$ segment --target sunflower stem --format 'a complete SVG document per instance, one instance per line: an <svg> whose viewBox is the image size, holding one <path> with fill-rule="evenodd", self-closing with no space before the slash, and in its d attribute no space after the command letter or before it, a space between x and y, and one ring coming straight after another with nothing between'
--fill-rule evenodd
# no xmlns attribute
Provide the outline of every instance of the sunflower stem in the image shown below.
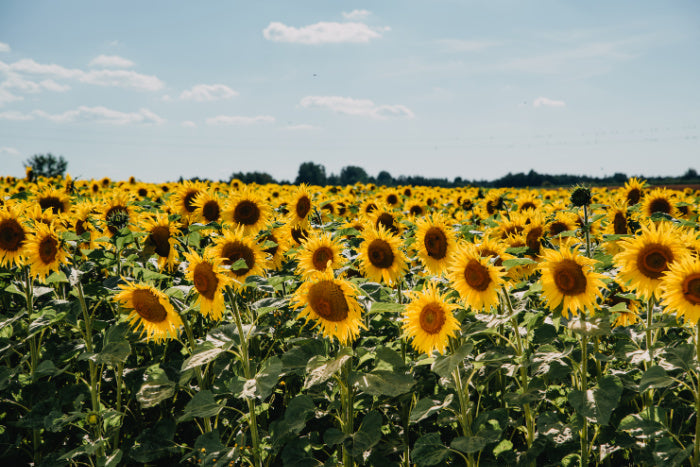
<svg viewBox="0 0 700 467"><path fill-rule="evenodd" d="M182 320L187 336L189 347L188 351L190 356L194 354L196 344L193 332L187 316L182 316ZM205 381L204 376L201 371L201 367L197 366L194 369L197 380L199 385L200 391L205 389ZM205 432L212 432L212 427L211 420L208 416L203 418Z"/></svg>
<svg viewBox="0 0 700 467"><path fill-rule="evenodd" d="M654 300L653 295L648 301L647 306L647 310L646 335L646 345L647 351L649 355L649 366L654 366L653 345L653 336L652 332L653 314Z"/></svg>
<svg viewBox="0 0 700 467"><path fill-rule="evenodd" d="M25 286L24 288L28 319L28 330L31 326L31 316L34 306L32 280L29 270L29 266L24 266L25 280ZM30 337L30 374L32 383L36 381L36 376L35 371L38 364L38 348L35 335ZM40 443L40 430L35 428L32 431L32 440L34 452L34 460L36 465L41 460Z"/></svg>
<svg viewBox="0 0 700 467"><path fill-rule="evenodd" d="M587 398L588 382L587 368L588 354L587 350L588 344L588 340L586 320L586 316L584 310L579 314L582 332L581 337L581 351L580 374L580 381L581 389L584 398ZM583 415L583 424L580 433L581 463L581 467L586 467L588 464L589 451L588 428L589 423L587 418Z"/></svg>
<svg viewBox="0 0 700 467"><path fill-rule="evenodd" d="M353 390L350 379L351 372L352 358L348 358L344 363L342 368L341 387L342 419L342 430L347 438L353 436L354 428ZM354 462L352 455L347 446L343 443L342 451L343 467L354 467Z"/></svg>
<svg viewBox="0 0 700 467"><path fill-rule="evenodd" d="M591 258L590 237L590 228L588 220L588 212L587 205L583 205L584 219L584 224L583 228L585 236L586 252L586 257Z"/></svg>
<svg viewBox="0 0 700 467"><path fill-rule="evenodd" d="M240 310L235 296L230 287L226 287L226 291L234 312L234 316L239 335L240 343L240 353L242 357L242 362L245 378L248 380L252 379L253 377L250 365L249 351L246 333L244 331ZM254 467L259 467L262 465L261 460L260 446L257 423L255 401L253 398L246 398L247 402L249 414L249 425L251 436L253 452Z"/></svg>
<svg viewBox="0 0 700 467"><path fill-rule="evenodd" d="M694 444L693 465L700 465L700 374L695 374L697 382L695 386L695 404L696 414L695 435ZM700 319L695 328L696 358L700 363Z"/></svg>

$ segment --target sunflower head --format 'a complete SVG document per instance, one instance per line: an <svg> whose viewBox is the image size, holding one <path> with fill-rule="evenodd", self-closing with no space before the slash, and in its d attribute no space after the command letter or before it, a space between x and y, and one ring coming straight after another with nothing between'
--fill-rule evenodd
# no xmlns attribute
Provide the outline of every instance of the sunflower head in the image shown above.
<svg viewBox="0 0 700 467"><path fill-rule="evenodd" d="M399 280L402 276L407 268L405 256L400 247L401 242L399 238L390 234L387 230L381 226L377 229L368 228L364 230L362 235L363 241L361 245L358 257L361 263L364 273L367 278L376 282L384 282L390 285Z"/></svg>
<svg viewBox="0 0 700 467"><path fill-rule="evenodd" d="M11 206L0 207L0 266L10 267L13 265L20 265L22 256L25 248L28 235L27 229L23 226L21 217L18 210Z"/></svg>
<svg viewBox="0 0 700 467"><path fill-rule="evenodd" d="M679 261L674 263L669 267L669 271L663 277L661 285L661 296L664 306L664 311L670 313L676 312L677 316L682 317L689 325L696 325L700 319L700 261L697 257L691 256L687 256Z"/></svg>
<svg viewBox="0 0 700 467"><path fill-rule="evenodd" d="M460 327L458 322L454 315L454 310L457 306L448 302L445 295L439 293L437 286L430 282L422 292L410 292L406 294L410 296L411 301L406 307L402 327L407 338L411 339L413 348L422 353L431 354L435 351L441 354L445 351L449 338L457 335Z"/></svg>
<svg viewBox="0 0 700 467"><path fill-rule="evenodd" d="M255 234L264 227L270 218L271 213L271 209L267 203L260 197L253 192L249 187L246 187L230 199L223 214L226 221L231 223L234 228L242 227L246 233L251 233Z"/></svg>
<svg viewBox="0 0 700 467"><path fill-rule="evenodd" d="M123 291L114 296L114 300L118 302L123 307L131 310L128 318L136 330L141 329L141 336L145 335L146 339L158 342L177 336L178 328L183 324L179 315L175 310L164 293L154 287L144 284L129 283L119 286Z"/></svg>
<svg viewBox="0 0 700 467"><path fill-rule="evenodd" d="M645 216L650 217L657 213L666 214L672 217L678 217L679 213L675 205L675 198L673 193L669 190L665 188L656 188L648 193L644 198L642 205L642 211Z"/></svg>
<svg viewBox="0 0 700 467"><path fill-rule="evenodd" d="M253 275L260 275L264 272L265 262L265 255L253 237L244 234L244 228L240 227L238 229L232 230L225 230L223 236L215 240L213 246L211 247L213 254L222 260L222 264L229 267L229 274L234 281L234 287L239 288L243 287L246 278Z"/></svg>
<svg viewBox="0 0 700 467"><path fill-rule="evenodd" d="M440 274L445 270L454 250L456 246L456 241L455 236L452 230L448 225L446 220L440 216L434 216L421 219L417 222L416 239L416 247L418 251L418 256L427 269L433 274Z"/></svg>
<svg viewBox="0 0 700 467"><path fill-rule="evenodd" d="M475 310L479 311L493 307L498 304L498 292L504 283L504 272L502 268L491 263L487 258L483 257L478 248L471 244L464 243L459 245L447 270L447 276L453 287L459 294L463 302Z"/></svg>
<svg viewBox="0 0 700 467"><path fill-rule="evenodd" d="M332 270L339 268L342 264L343 260L341 253L343 249L343 244L338 240L334 240L329 233L325 233L310 238L305 242L297 253L298 265L298 273L306 277L314 271L323 271L329 268Z"/></svg>
<svg viewBox="0 0 700 467"><path fill-rule="evenodd" d="M194 252L185 253L184 255L188 263L186 278L193 283L194 289L198 293L197 303L202 315L216 320L220 320L225 310L225 304L223 292L227 286L231 285L232 281L221 264L222 260L212 254L212 250L207 250L203 257Z"/></svg>
<svg viewBox="0 0 700 467"><path fill-rule="evenodd" d="M41 223L36 225L36 229L33 235L29 237L26 247L26 261L30 266L32 275L38 276L40 280L44 280L50 273L59 269L61 265L68 263L69 256L64 247L63 242L59 237L53 225L46 225Z"/></svg>
<svg viewBox="0 0 700 467"><path fill-rule="evenodd" d="M157 257L159 267L171 270L175 267L178 257L178 253L175 247L178 242L175 238L179 228L178 224L170 221L167 215L163 213L159 213L154 216L149 214L143 216L139 223L141 230L147 233L145 243L147 247L153 250Z"/></svg>

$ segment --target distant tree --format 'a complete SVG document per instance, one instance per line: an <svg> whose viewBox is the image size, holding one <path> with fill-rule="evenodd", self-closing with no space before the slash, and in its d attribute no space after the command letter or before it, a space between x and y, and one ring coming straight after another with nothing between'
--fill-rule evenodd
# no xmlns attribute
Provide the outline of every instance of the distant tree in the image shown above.
<svg viewBox="0 0 700 467"><path fill-rule="evenodd" d="M325 166L311 162L305 162L300 165L298 173L294 183L297 184L306 183L312 185L325 185L327 181Z"/></svg>
<svg viewBox="0 0 700 467"><path fill-rule="evenodd" d="M50 178L57 176L63 176L66 170L68 163L63 156L56 157L50 153L45 154L37 154L28 159L24 163L25 167L30 167L34 177L42 176Z"/></svg>
<svg viewBox="0 0 700 467"><path fill-rule="evenodd" d="M341 185L351 185L357 183L366 183L369 177L364 169L358 166L347 166L342 168L339 176Z"/></svg>
<svg viewBox="0 0 700 467"><path fill-rule="evenodd" d="M612 177L613 181L617 184L622 184L626 183L628 178L626 174L618 172L616 172Z"/></svg>
<svg viewBox="0 0 700 467"><path fill-rule="evenodd" d="M698 178L698 175L696 170L692 168L689 168L686 172L681 178L685 179L685 180Z"/></svg>
<svg viewBox="0 0 700 467"><path fill-rule="evenodd" d="M376 178L376 183L379 185L387 185L385 186L393 185L394 180L390 173L387 171L380 171Z"/></svg>
<svg viewBox="0 0 700 467"><path fill-rule="evenodd" d="M254 183L262 185L267 184L277 183L275 179L269 174L265 172L260 172L257 171L253 172L249 172L245 173L241 172L233 173L229 179L229 184L232 180L237 179L246 184Z"/></svg>

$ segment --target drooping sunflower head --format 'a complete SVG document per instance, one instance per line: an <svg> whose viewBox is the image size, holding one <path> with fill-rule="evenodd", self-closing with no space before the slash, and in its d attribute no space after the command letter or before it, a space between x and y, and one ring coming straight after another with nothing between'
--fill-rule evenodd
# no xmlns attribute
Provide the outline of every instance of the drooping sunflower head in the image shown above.
<svg viewBox="0 0 700 467"><path fill-rule="evenodd" d="M262 250L267 256L267 269L274 270L278 270L282 265L284 258L283 251L282 230L278 228L271 228L260 233L257 240Z"/></svg>
<svg viewBox="0 0 700 467"><path fill-rule="evenodd" d="M110 236L116 235L120 230L128 225L131 220L132 210L129 203L131 197L126 193L117 193L105 201L102 207L100 217L106 228L105 233Z"/></svg>
<svg viewBox="0 0 700 467"><path fill-rule="evenodd" d="M675 312L678 316L683 318L685 322L693 326L697 325L700 318L700 258L689 255L678 261L671 264L668 271L662 279L661 286L661 298L664 305L664 312L671 313Z"/></svg>
<svg viewBox="0 0 700 467"><path fill-rule="evenodd" d="M292 297L291 302L294 309L304 307L297 317L315 321L315 325L320 327L322 335L329 338L337 338L342 345L353 341L359 334L360 328L367 329L361 320L362 310L356 298L359 293L352 283L344 279L334 277L332 270L328 270L324 272L317 271L311 274L307 280L299 287Z"/></svg>
<svg viewBox="0 0 700 467"><path fill-rule="evenodd" d="M542 245L542 240L546 233L546 227L544 219L542 215L535 212L531 211L529 216L522 234L526 245L529 249L528 254L536 258L539 256Z"/></svg>
<svg viewBox="0 0 700 467"><path fill-rule="evenodd" d="M178 243L176 239L179 229L179 223L170 221L167 215L163 213L158 213L154 215L148 213L142 216L138 224L141 231L146 232L145 244L146 248L152 249L157 256L158 265L162 269L172 270L176 265L178 257L178 253L175 247Z"/></svg>
<svg viewBox="0 0 700 467"><path fill-rule="evenodd" d="M485 218L493 216L507 209L506 203L503 194L503 190L497 189L493 189L488 192L483 200L482 209L482 216Z"/></svg>
<svg viewBox="0 0 700 467"><path fill-rule="evenodd" d="M257 234L271 218L271 209L267 202L253 192L249 187L246 187L230 199L224 211L223 216L225 221L231 223L234 228L242 227L246 233Z"/></svg>
<svg viewBox="0 0 700 467"><path fill-rule="evenodd" d="M15 207L9 205L0 207L0 266L9 267L15 265L19 266L22 262L22 256L26 246L26 242L29 234L22 222L19 212Z"/></svg>
<svg viewBox="0 0 700 467"><path fill-rule="evenodd" d="M181 319L164 293L154 287L144 284L133 283L119 286L123 291L113 297L122 307L131 310L128 319L136 330L141 329L140 334L148 340L152 340L158 343L166 339L175 338L182 323Z"/></svg>
<svg viewBox="0 0 700 467"><path fill-rule="evenodd" d="M571 238L560 245L560 250L548 249L543 250L543 260L538 266L541 276L542 293L550 309L553 310L562 305L562 314L570 314L576 316L580 312L592 312L598 298L602 297L601 289L604 285L602 274L594 272L592 268L596 261L585 257L578 253L577 245Z"/></svg>
<svg viewBox="0 0 700 467"><path fill-rule="evenodd" d="M436 351L442 355L447 347L449 338L457 335L460 328L459 323L454 315L454 310L457 306L447 301L446 295L441 294L434 283L429 283L422 292L407 293L411 296L411 302L407 304L402 326L404 335L411 340L411 345L418 351L429 355Z"/></svg>
<svg viewBox="0 0 700 467"><path fill-rule="evenodd" d="M301 184L297 189L296 193L289 199L288 208L288 223L294 226L298 226L302 228L307 228L309 224L309 218L312 212L313 208L312 196L306 184Z"/></svg>
<svg viewBox="0 0 700 467"><path fill-rule="evenodd" d="M199 305L200 313L204 316L216 320L220 320L225 312L225 304L223 292L227 286L231 285L232 281L221 264L223 260L213 255L211 249L205 252L203 257L194 252L186 252L184 255L188 263L187 271L185 277L191 281L198 296L196 304Z"/></svg>
<svg viewBox="0 0 700 467"><path fill-rule="evenodd" d="M362 237L363 241L359 248L359 253L358 258L365 276L369 279L376 282L384 282L391 285L400 280L407 268L406 259L404 253L400 250L401 240L392 234L381 226L378 229L368 228L363 231Z"/></svg>
<svg viewBox="0 0 700 467"><path fill-rule="evenodd" d="M457 248L447 269L447 277L453 287L459 294L462 301L476 311L488 310L498 304L498 292L504 283L504 272L502 267L496 266L483 256L473 244L462 243Z"/></svg>
<svg viewBox="0 0 700 467"><path fill-rule="evenodd" d="M658 213L667 214L672 217L677 217L679 214L675 206L675 198L672 192L665 188L656 188L648 193L644 198L642 205L642 212L644 216L651 217L653 214Z"/></svg>
<svg viewBox="0 0 700 467"><path fill-rule="evenodd" d="M334 240L328 232L323 234L312 236L305 242L297 253L297 257L298 263L297 272L303 276L307 276L315 271L324 271L328 269L334 270L338 268L342 265L344 259L341 254L343 249L343 245L339 239Z"/></svg>
<svg viewBox="0 0 700 467"><path fill-rule="evenodd" d="M441 216L431 216L419 220L416 225L417 228L415 236L416 240L415 246L418 251L418 256L425 267L433 274L441 274L446 268L450 258L456 247L456 240L453 230L449 227L445 218Z"/></svg>
<svg viewBox="0 0 700 467"><path fill-rule="evenodd" d="M60 266L68 263L69 256L65 249L62 241L59 237L53 225L47 225L40 223L35 226L35 232L28 238L26 246L26 261L30 266L31 274L38 277L42 281L52 272L59 270Z"/></svg>
<svg viewBox="0 0 700 467"><path fill-rule="evenodd" d="M265 267L265 255L258 244L256 242L254 237L244 234L244 229L240 227L236 230L224 230L222 237L217 238L211 248L214 255L221 258L223 266L229 267L228 273L234 281L234 288L241 289L244 285L245 279L250 276L263 274Z"/></svg>
<svg viewBox="0 0 700 467"><path fill-rule="evenodd" d="M614 258L615 265L619 268L619 279L647 299L651 298L655 293L658 298L658 289L663 275L674 261L679 261L689 254L680 241L681 237L680 232L670 223L665 222L657 224L643 225L639 234L634 237L621 239L619 243L621 250Z"/></svg>

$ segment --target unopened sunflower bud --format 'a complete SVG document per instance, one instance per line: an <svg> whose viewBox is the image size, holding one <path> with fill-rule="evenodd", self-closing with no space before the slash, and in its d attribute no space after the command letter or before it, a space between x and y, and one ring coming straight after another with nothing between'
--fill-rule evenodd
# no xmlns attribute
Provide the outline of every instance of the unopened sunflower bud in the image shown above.
<svg viewBox="0 0 700 467"><path fill-rule="evenodd" d="M571 203L575 206L580 207L589 205L591 202L591 193L590 189L583 187L576 187L572 193L570 199Z"/></svg>

